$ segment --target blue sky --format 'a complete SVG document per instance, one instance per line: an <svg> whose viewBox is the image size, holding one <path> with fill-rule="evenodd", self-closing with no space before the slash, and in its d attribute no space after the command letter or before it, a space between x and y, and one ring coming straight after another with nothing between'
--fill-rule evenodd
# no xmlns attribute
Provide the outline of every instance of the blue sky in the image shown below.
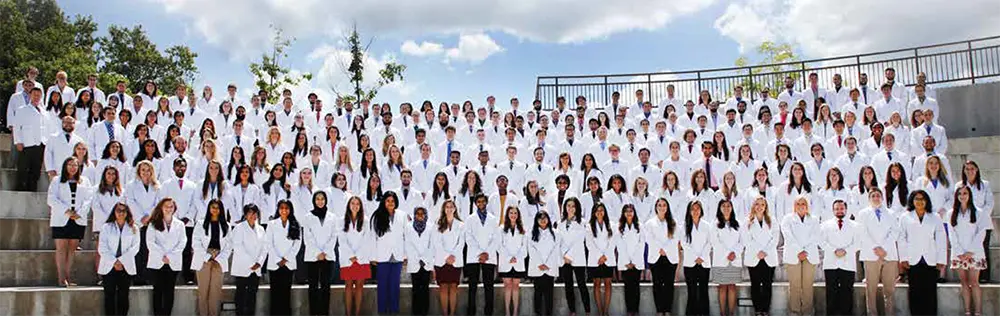
<svg viewBox="0 0 1000 316"><path fill-rule="evenodd" d="M1000 19L986 10L971 9L984 5L1000 7L991 0L971 0L956 4L944 0L886 1L874 4L860 0L839 1L807 0L755 0L733 1L707 0L628 0L611 2L587 0L510 0L501 4L438 0L367 0L362 2L309 0L102 0L97 7L92 1L58 1L67 14L91 14L103 33L107 25L142 25L160 49L177 44L188 45L199 54L197 85L210 84L219 92L228 82L235 82L248 93L253 80L246 66L269 45L268 23L278 25L297 38L286 64L297 71L314 73L314 81L293 88L299 97L312 90L330 98L332 85L344 90L346 82L338 67L344 46L340 35L345 26L356 20L363 33L379 37L371 49L370 69L391 58L408 65L405 82L384 88L378 100L394 104L424 100L458 102L468 99L479 105L491 93L503 105L510 96L518 96L524 101L533 98L536 75L620 73L726 67L763 39L792 43L804 58L857 53L1000 34ZM947 30L910 17L935 16L938 24L947 23ZM886 19L894 19L896 28L884 27ZM901 30L913 30L923 35L913 37ZM555 9L568 11L549 15Z"/></svg>

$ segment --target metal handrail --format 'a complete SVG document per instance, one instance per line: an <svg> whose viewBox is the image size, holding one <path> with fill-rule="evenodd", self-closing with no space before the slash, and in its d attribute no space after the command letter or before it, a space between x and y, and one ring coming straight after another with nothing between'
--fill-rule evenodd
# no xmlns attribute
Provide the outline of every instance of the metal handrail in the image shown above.
<svg viewBox="0 0 1000 316"><path fill-rule="evenodd" d="M562 96L570 100L579 95L585 95L591 100L608 102L612 92L623 86L640 86L647 92L648 100L656 101L655 96L664 88L666 83L679 84L690 83L689 92L696 92L705 89L730 88L737 85L749 83L749 87L744 87L751 101L756 98L756 83L790 75L797 76L796 82L804 84L807 73L843 70L841 74L845 80L855 79L863 73L888 67L895 67L899 81L913 80L918 72L928 72L927 84L940 84L967 81L973 84L986 78L1000 77L1000 35L974 39L860 54L772 64L664 72L587 75L543 75L536 78L536 99L541 100L545 108L552 108L556 98ZM869 76L869 82L875 86L884 80L881 75ZM957 45L962 46L947 50L926 50ZM653 76L674 76L678 78L654 79ZM870 57L889 55L881 59ZM833 64L829 62L838 60L843 62ZM912 86L916 82L905 82ZM633 80L622 81L628 77Z"/></svg>

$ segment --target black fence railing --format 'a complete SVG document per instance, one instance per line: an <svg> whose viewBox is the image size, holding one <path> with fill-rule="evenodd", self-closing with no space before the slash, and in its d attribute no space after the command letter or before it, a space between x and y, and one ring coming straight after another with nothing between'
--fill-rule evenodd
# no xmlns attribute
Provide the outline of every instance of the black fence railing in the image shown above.
<svg viewBox="0 0 1000 316"><path fill-rule="evenodd" d="M730 95L737 85L744 86L744 96L756 101L763 87L769 87L773 96L781 88L784 77L789 76L796 80L796 90L806 86L808 74L814 72L818 74L821 87L831 87L834 74L841 74L845 86L857 86L861 74L867 74L869 86L878 87L885 79L883 71L891 66L896 72L896 80L910 86L915 85L917 73L924 72L927 76L927 84L934 87L972 84L1000 79L1000 35L970 40L856 55L766 65L669 72L591 75L537 76L535 97L542 102L543 108L550 109L555 107L557 97L565 97L568 105L573 105L577 95L586 97L590 106L600 107L611 102L613 91L621 94L620 104L633 104L635 100L634 91L643 90L645 100L651 101L656 106L667 97L667 88L672 85L675 91L674 97L680 101L696 100L700 91L708 90L715 99L721 99Z"/></svg>

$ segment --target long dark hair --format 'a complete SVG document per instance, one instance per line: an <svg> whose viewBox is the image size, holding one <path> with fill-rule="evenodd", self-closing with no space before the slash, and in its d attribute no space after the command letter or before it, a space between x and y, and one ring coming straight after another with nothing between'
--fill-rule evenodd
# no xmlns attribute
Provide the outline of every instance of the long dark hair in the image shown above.
<svg viewBox="0 0 1000 316"><path fill-rule="evenodd" d="M260 221L259 216L260 216L260 212L259 207L255 204L251 203L246 205L243 208L242 216L240 220L237 224L240 223L245 222L247 217L247 214L252 213L253 213L257 214L258 220L257 218L257 223L261 222Z"/></svg>
<svg viewBox="0 0 1000 316"><path fill-rule="evenodd" d="M208 199L210 186L213 183L210 178L211 166L214 165L218 166L219 170L216 178L214 183L216 186L216 198L221 199L225 194L224 190L225 184L225 177L222 170L221 163L216 160L210 160L206 166L201 189L202 199Z"/></svg>
<svg viewBox="0 0 1000 316"><path fill-rule="evenodd" d="M950 218L950 222L952 226L958 226L958 218L959 214L962 210L962 206L959 200L959 196L960 192L964 190L968 192L969 198L967 205L965 206L970 213L970 223L977 223L977 210L973 198L973 193L971 189L968 185L962 185L957 188L954 193L953 201L953 210Z"/></svg>
<svg viewBox="0 0 1000 316"><path fill-rule="evenodd" d="M472 170L468 170L462 179L462 183L459 192L461 194L466 194L472 196L478 193L482 193L482 180L477 172ZM471 187L469 186L467 181L469 173L473 174L476 180L475 186Z"/></svg>
<svg viewBox="0 0 1000 316"><path fill-rule="evenodd" d="M119 171L113 166L109 166L111 165L105 167L101 173L101 177L100 181L97 185L99 194L109 193L115 195L120 196L122 192L121 185L121 179ZM108 171L112 171L115 177L115 180L113 184L107 184L107 175L106 177Z"/></svg>
<svg viewBox="0 0 1000 316"><path fill-rule="evenodd" d="M230 158L226 168L227 168L227 173L231 179L232 178L234 169L235 168L237 172L242 166L246 165L246 156L244 151L242 147L238 146L234 146L230 153ZM234 153L238 151L240 152L240 157L238 160L234 158Z"/></svg>
<svg viewBox="0 0 1000 316"><path fill-rule="evenodd" d="M694 200L688 203L685 218L685 237L687 242L691 242L692 238L691 234L693 227L694 223L693 217L691 214L693 209L696 204L702 214L699 218L704 218L704 208L699 200Z"/></svg>
<svg viewBox="0 0 1000 316"><path fill-rule="evenodd" d="M299 240L301 233L301 227L295 216L294 211L294 207L292 202L286 199L281 199L277 204L277 208L279 211L282 206L287 206L289 210L289 214L287 219L288 223L288 231L287 238L291 240ZM276 212L275 219L280 218L280 212Z"/></svg>
<svg viewBox="0 0 1000 316"><path fill-rule="evenodd" d="M352 223L353 223L359 233L362 231L364 223L364 206L359 196L355 196L351 196L347 203L345 204L346 206L344 218L343 232L348 232L350 228ZM351 216L352 216L350 208L351 202L356 200L359 206L359 210L357 216L352 220Z"/></svg>
<svg viewBox="0 0 1000 316"><path fill-rule="evenodd" d="M907 210L911 212L915 211L916 209L914 202L915 197L919 195L925 200L926 204L926 213L932 213L933 207L932 202L929 195L926 191L922 190L917 190L910 193L907 206Z"/></svg>
<svg viewBox="0 0 1000 316"><path fill-rule="evenodd" d="M597 215L598 210L603 211L603 225L608 234L608 237L612 237L613 230L611 230L610 221L608 217L608 213L606 205L602 203L596 203L592 208L592 213L589 222L592 233L594 237L597 237L598 224L597 221Z"/></svg>
<svg viewBox="0 0 1000 316"><path fill-rule="evenodd" d="M147 160L153 161L155 159L161 159L162 155L159 149L159 145L151 138L148 138L144 141L143 141L136 156L133 161L133 167L137 166L140 161ZM152 157L148 157L145 152L145 146L148 144L152 144L154 147L154 151Z"/></svg>
<svg viewBox="0 0 1000 316"><path fill-rule="evenodd" d="M516 232L521 234L525 233L522 222L522 218L521 213L518 207L514 206L508 206L504 213L505 214L502 220L502 227L504 233L509 233L513 234ZM509 215L511 211L517 211L517 218L515 222L511 223L509 219Z"/></svg>
<svg viewBox="0 0 1000 316"><path fill-rule="evenodd" d="M975 173L973 179L969 179L964 170L961 172L962 176L962 182L966 185L974 186L978 189L982 189L982 183L983 183L981 175L981 171L977 163L971 160L966 160L963 166L970 165L975 167Z"/></svg>
<svg viewBox="0 0 1000 316"><path fill-rule="evenodd" d="M553 224L547 212L542 211L542 212L537 212L533 221L532 235L531 237L532 241L536 242L540 241L541 229L538 223L543 217L549 221L549 223L545 230L548 230L552 237L555 238L555 233L553 229Z"/></svg>
<svg viewBox="0 0 1000 316"><path fill-rule="evenodd" d="M640 231L639 218L635 211L635 208L633 204L627 204L623 206L619 220L619 232L624 233L626 228L630 228L635 230L638 232ZM633 219L631 224L627 223L627 219L625 214L630 211L633 213Z"/></svg>
<svg viewBox="0 0 1000 316"><path fill-rule="evenodd" d="M443 172L438 172L433 179L432 188L432 198L431 200L432 204L436 204L439 199L443 197L445 199L450 199L450 184L446 174ZM437 179L441 176L444 180L444 184L443 188L439 188L437 184Z"/></svg>
<svg viewBox="0 0 1000 316"><path fill-rule="evenodd" d="M568 217L568 213L566 210L566 205L573 204L575 208L574 220L578 223L582 223L582 206L578 198L574 197L568 197L563 203L561 220L565 222L569 221Z"/></svg>
<svg viewBox="0 0 1000 316"><path fill-rule="evenodd" d="M716 214L717 226L720 229L726 228L727 224L731 228L738 230L739 226L736 211L731 201L726 199L723 199L719 201ZM722 206L728 204L731 210L730 213L729 220L726 220L722 210Z"/></svg>
<svg viewBox="0 0 1000 316"><path fill-rule="evenodd" d="M217 222L220 226L220 230L223 237L227 235L229 229L228 220L228 214L225 209L224 204L218 199L211 199L208 204L202 226L206 234L210 234L210 228L212 216L211 211L212 206L217 206L219 210L219 218Z"/></svg>
<svg viewBox="0 0 1000 316"><path fill-rule="evenodd" d="M70 181L74 182L78 182L80 181L84 166L85 161L80 161L75 156L71 156L63 160L59 179L60 183L65 183ZM72 175L69 174L68 165L74 161L78 161L78 167L76 173Z"/></svg>
<svg viewBox="0 0 1000 316"><path fill-rule="evenodd" d="M124 148L122 144L116 140L112 140L105 146L103 150L101 155L101 159L109 159L116 160L123 163L127 161L126 160L124 152ZM110 152L110 148L116 143L119 147L119 151L117 155L113 157Z"/></svg>
<svg viewBox="0 0 1000 316"><path fill-rule="evenodd" d="M148 220L155 230L163 232L167 228L163 222L165 218L164 209L167 203L173 203L175 212L176 212L177 208L175 200L169 197L166 197L159 202L154 208Z"/></svg>
<svg viewBox="0 0 1000 316"><path fill-rule="evenodd" d="M812 186L806 174L806 171L803 164L797 161L792 163L792 165L789 171L789 175L788 185L786 189L787 193L791 194L794 187L798 187L803 190L807 192L812 192ZM793 171L796 167L800 168L802 173L801 178L797 181L794 176Z"/></svg>
<svg viewBox="0 0 1000 316"><path fill-rule="evenodd" d="M288 170L285 170L285 166L279 163L271 167L271 170L269 170L269 178L262 184L262 188L265 194L271 195L271 187L273 183L277 181L281 190L285 190L284 186L286 182ZM282 168L282 175L276 179L274 173L277 168ZM290 192L286 191L286 198L290 197Z"/></svg>
<svg viewBox="0 0 1000 316"><path fill-rule="evenodd" d="M377 237L381 237L391 229L391 223L389 210L385 203L391 198L394 202L394 207L393 211L394 213L399 206L399 200L395 192L390 191L383 194L378 206L371 217L371 224Z"/></svg>
<svg viewBox="0 0 1000 316"><path fill-rule="evenodd" d="M893 162L888 168L886 178L885 191L887 204L892 204L894 197L902 200L909 195L909 188L905 168L898 162ZM892 171L894 168L898 168L900 175L900 180L893 179L892 175Z"/></svg>

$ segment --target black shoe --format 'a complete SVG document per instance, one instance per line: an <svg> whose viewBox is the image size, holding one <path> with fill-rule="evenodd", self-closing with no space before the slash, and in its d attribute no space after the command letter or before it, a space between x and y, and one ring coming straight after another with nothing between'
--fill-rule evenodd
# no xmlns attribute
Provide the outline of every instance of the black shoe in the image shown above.
<svg viewBox="0 0 1000 316"><path fill-rule="evenodd" d="M947 282L948 281L944 278L938 278L937 281L937 283L942 284Z"/></svg>

